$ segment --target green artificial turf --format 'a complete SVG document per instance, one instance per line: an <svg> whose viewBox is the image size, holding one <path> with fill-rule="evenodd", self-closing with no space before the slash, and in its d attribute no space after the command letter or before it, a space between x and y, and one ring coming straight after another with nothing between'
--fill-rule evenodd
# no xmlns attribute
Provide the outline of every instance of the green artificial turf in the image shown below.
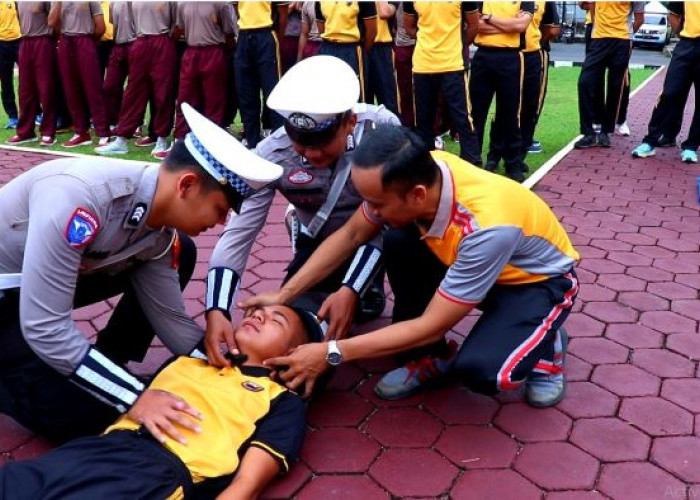
<svg viewBox="0 0 700 500"><path fill-rule="evenodd" d="M527 156L526 161L532 173L579 133L577 83L580 67L563 67L561 68L550 68L548 91L543 110L535 136L542 143L543 153ZM88 146L70 149L61 148L60 143L72 137L72 131L58 134L58 144L50 148L40 148L36 142L22 145L43 150L95 154L92 147ZM115 155L114 158L154 161L150 154L151 148L136 148L130 140L130 153L123 155ZM631 69L633 89L642 82L654 71L645 69ZM458 155L459 145L446 136L446 149ZM0 128L0 142L4 142L14 134L14 130ZM0 109L0 127L4 127L7 117L4 110ZM234 124L234 130L239 131L241 127L239 115ZM488 150L488 124L483 154Z"/></svg>

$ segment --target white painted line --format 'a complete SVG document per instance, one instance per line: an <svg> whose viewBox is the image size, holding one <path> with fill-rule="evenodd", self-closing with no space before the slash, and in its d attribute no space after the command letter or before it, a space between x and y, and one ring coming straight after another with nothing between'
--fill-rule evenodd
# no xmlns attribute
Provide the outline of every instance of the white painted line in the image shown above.
<svg viewBox="0 0 700 500"><path fill-rule="evenodd" d="M557 165L562 158L572 150L574 143L583 135L578 135L560 150L556 153L527 179L522 184L529 189L531 189L548 173ZM655 71L645 80L630 93L630 100L638 92L644 88L647 84L666 67L662 66Z"/></svg>
<svg viewBox="0 0 700 500"><path fill-rule="evenodd" d="M133 163L158 165L158 162L153 162L121 158L117 155L103 156L95 154L93 155L78 153L74 153L51 149L47 147L43 149L8 145L6 144L0 144L0 149L39 154L44 154L67 157L92 158L101 158Z"/></svg>

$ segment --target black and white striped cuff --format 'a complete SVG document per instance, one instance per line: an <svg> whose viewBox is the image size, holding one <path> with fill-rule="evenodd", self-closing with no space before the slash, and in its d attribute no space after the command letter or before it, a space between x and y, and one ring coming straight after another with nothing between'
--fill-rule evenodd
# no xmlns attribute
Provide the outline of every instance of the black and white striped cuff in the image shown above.
<svg viewBox="0 0 700 500"><path fill-rule="evenodd" d="M130 408L145 389L144 383L123 368L116 364L92 346L87 353L80 364L70 377L71 381L92 394L99 399L124 413Z"/></svg>
<svg viewBox="0 0 700 500"><path fill-rule="evenodd" d="M377 247L370 245L362 245L357 250L353 260L343 280L343 285L347 286L353 289L356 293L361 294L369 284L370 280L374 277L381 267L381 251Z"/></svg>
<svg viewBox="0 0 700 500"><path fill-rule="evenodd" d="M233 300L239 284L240 278L236 272L229 268L221 267L217 267L209 270L207 279L206 312L214 309L223 311L230 319L230 312Z"/></svg>

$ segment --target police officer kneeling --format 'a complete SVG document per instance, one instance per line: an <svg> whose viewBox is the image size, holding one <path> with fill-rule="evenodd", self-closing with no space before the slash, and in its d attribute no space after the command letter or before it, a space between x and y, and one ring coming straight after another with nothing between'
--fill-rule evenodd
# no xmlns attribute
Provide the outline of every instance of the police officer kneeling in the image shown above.
<svg viewBox="0 0 700 500"><path fill-rule="evenodd" d="M101 431L122 412L150 428L157 427L167 433L171 422L183 420L182 413L197 414L186 402L162 392L144 390L144 384L124 367L128 360L142 357L155 333L174 354L191 354L204 335L202 330L185 311L181 290L193 270L196 252L190 239L179 234L195 235L224 221L230 208L238 209L243 198L278 177L282 169L248 152L235 139L184 103L183 111L193 132L177 144L162 165L155 166L94 158L54 160L41 164L0 188L0 283L21 272L21 288L0 290L0 410L36 432L60 441ZM106 328L98 334L96 345L90 344L71 317L73 308L93 303L124 293Z"/></svg>
<svg viewBox="0 0 700 500"><path fill-rule="evenodd" d="M289 356L268 360L269 365L289 365L282 378L297 382L306 379L308 385L327 365L414 350L409 362L383 376L374 391L384 399L396 399L415 393L450 370L473 391L487 394L516 389L525 383L527 403L538 407L555 405L564 395L563 360L567 338L561 326L568 315L579 287L572 265L580 258L554 214L541 199L520 184L480 169L451 154L438 151L430 152L421 139L407 129L384 127L368 134L353 158L352 181L366 201L349 222L324 242L302 268L279 292L249 300L247 304L291 300L353 252L355 247L380 232L385 223L395 228L385 234L385 253L388 277L395 297L394 324L376 331L324 345L300 347ZM445 342L444 335L477 306L483 312L458 351Z"/></svg>
<svg viewBox="0 0 700 500"><path fill-rule="evenodd" d="M283 195L293 207L289 223L292 239L293 257L287 269L286 281L297 272L319 245L350 218L362 201L349 176L352 156L366 135L378 124L400 125L398 118L383 107L359 103L360 85L351 67L339 58L331 56L314 56L297 63L280 80L268 99L267 105L285 118L284 126L258 144L253 152L283 168L280 178L245 201L238 216L230 219L210 258L206 298L207 320L207 353L211 362L219 366L227 365L219 347L224 342L230 350L234 348L230 312L254 239L263 228L277 191ZM311 291L327 297L318 313L325 319L330 318L329 335L341 337L347 333L354 317L363 320L379 316L384 308L383 275L381 253L381 235L376 235L338 264L336 272L316 284Z"/></svg>

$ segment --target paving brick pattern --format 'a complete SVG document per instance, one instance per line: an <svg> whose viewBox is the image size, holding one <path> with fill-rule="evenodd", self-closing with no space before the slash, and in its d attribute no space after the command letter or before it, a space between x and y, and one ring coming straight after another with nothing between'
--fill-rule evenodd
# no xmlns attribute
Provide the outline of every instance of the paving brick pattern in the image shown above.
<svg viewBox="0 0 700 500"><path fill-rule="evenodd" d="M265 498L328 499L383 499L400 497L474 499L660 499L693 498L700 495L700 334L697 327L700 320L700 211L696 182L700 169L679 163L677 149L659 150L656 159L632 160L628 151L640 140L663 81L663 72L632 99L630 110L632 139L614 137L611 150L572 151L534 188L556 211L583 257L578 269L582 290L568 323L571 340L567 361L568 395L557 407L538 411L525 406L518 395L504 394L492 399L471 393L456 383L397 402L380 401L371 391L379 375L394 366L391 359L372 360L340 367L327 392L309 405L309 435L300 459L288 476L266 489ZM254 245L243 285L242 296L276 288L290 254L282 221L285 203L277 198L265 228ZM0 414L0 463L37 456L52 446ZM217 232L198 237L199 255L193 281L184 292L188 311L203 325L204 277ZM48 157L38 154L0 151L0 185ZM115 302L110 300L74 312L81 329L90 337L104 324ZM154 369L167 355L162 345L152 347L145 363L133 367L138 373ZM467 318L450 335L460 341L475 318ZM388 323L389 303L384 317L359 332Z"/></svg>

